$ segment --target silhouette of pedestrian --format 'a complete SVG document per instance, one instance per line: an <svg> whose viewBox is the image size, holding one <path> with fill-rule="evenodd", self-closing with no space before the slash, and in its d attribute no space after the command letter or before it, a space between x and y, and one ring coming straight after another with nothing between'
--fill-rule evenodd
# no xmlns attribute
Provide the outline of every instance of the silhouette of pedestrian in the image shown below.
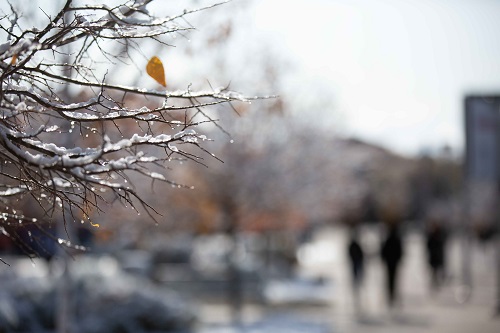
<svg viewBox="0 0 500 333"><path fill-rule="evenodd" d="M387 295L388 303L390 307L394 306L397 299L397 290L398 270L400 262L403 256L403 252L402 243L398 228L398 223L393 221L393 222L389 224L389 229L386 239L382 242L381 253L382 259L385 265L386 269Z"/></svg>
<svg viewBox="0 0 500 333"><path fill-rule="evenodd" d="M432 286L435 290L439 288L445 278L445 250L446 236L442 226L438 221L432 221L429 226L427 234L426 244L428 256L428 262L431 269L431 276Z"/></svg>
<svg viewBox="0 0 500 333"><path fill-rule="evenodd" d="M360 307L359 292L363 278L364 262L364 253L358 238L358 231L356 227L352 227L350 233L350 240L348 246L348 252L350 260L351 266L352 279L352 283L354 298L354 302L356 310L359 311Z"/></svg>

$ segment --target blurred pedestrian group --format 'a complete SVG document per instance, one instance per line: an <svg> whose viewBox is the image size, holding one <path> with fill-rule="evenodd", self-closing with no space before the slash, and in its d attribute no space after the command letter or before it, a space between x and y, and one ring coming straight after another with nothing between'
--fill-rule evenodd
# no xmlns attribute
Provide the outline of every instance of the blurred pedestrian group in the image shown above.
<svg viewBox="0 0 500 333"><path fill-rule="evenodd" d="M385 234L381 240L379 252L385 273L384 275L385 283L384 289L388 306L389 308L393 308L399 305L401 300L398 289L401 266L404 256L404 243L401 232L402 221L395 218L385 220ZM433 291L437 290L444 282L446 277L446 255L445 251L446 245L446 234L442 223L436 220L431 220L425 232L425 246L430 275L430 284ZM360 237L359 226L355 225L350 225L350 235L347 250L350 263L354 305L356 311L360 311L360 291L363 281L365 261L366 255Z"/></svg>

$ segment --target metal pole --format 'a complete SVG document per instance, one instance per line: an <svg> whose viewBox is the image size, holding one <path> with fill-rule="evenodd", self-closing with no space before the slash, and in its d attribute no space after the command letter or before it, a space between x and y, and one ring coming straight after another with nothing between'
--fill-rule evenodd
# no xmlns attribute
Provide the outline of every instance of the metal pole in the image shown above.
<svg viewBox="0 0 500 333"><path fill-rule="evenodd" d="M56 325L57 333L70 333L71 331L72 314L73 312L71 292L71 283L72 281L70 271L70 256L67 252L67 249L64 249L62 243L60 246L59 256L62 262L62 273L58 284L56 310ZM58 223L58 231L57 236L61 238L67 238L66 232L70 232L67 228L71 229L73 227L68 222L65 229L64 220L60 220Z"/></svg>
<svg viewBox="0 0 500 333"><path fill-rule="evenodd" d="M471 112L468 106L471 100L465 97L465 123L466 145L464 164L464 190L462 198L462 209L463 213L460 219L460 227L459 231L461 258L461 283L455 291L455 299L460 303L464 303L470 298L472 287L470 261L470 231L468 227L470 223L471 213L471 206L472 188L473 184L471 174L471 138L469 129L471 126Z"/></svg>
<svg viewBox="0 0 500 333"><path fill-rule="evenodd" d="M466 178L465 186L465 190L463 202L463 215L461 219L461 228L460 232L462 268L462 279L461 284L456 292L456 300L460 303L464 303L468 301L472 293L471 255L471 241L469 228L471 213L471 187L470 180Z"/></svg>

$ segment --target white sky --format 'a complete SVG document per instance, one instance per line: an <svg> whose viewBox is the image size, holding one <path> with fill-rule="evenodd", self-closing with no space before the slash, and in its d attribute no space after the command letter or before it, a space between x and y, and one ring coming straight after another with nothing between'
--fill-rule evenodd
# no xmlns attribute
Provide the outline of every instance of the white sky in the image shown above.
<svg viewBox="0 0 500 333"><path fill-rule="evenodd" d="M294 60L296 67L288 89L312 89L300 94L314 96L316 82L331 95L326 98L332 104L325 110L312 110L316 116L341 120L337 130L383 145L400 153L415 154L425 149L434 149L446 144L457 150L463 150L463 95L469 92L500 92L500 0L324 0L257 0L252 12L255 28L272 41L274 47Z"/></svg>
<svg viewBox="0 0 500 333"><path fill-rule="evenodd" d="M237 23L248 25L241 50L234 50L240 60L245 53L254 52L252 57L266 57L263 47L272 55L277 55L292 65L284 79L283 95L291 98L300 116L310 115L340 133L359 137L405 154L417 154L424 149L436 149L447 143L457 151L463 150L463 95L469 92L500 93L500 0L236 0L220 8L235 14L233 5L246 4L244 17L235 15ZM167 54L159 54L170 60L171 66L178 67L173 49ZM52 2L41 1L39 5L43 7ZM246 70L239 63L237 68L240 72ZM198 76L200 69L190 63L189 67L195 67ZM246 66L251 75L252 66ZM246 77L248 73L239 73Z"/></svg>

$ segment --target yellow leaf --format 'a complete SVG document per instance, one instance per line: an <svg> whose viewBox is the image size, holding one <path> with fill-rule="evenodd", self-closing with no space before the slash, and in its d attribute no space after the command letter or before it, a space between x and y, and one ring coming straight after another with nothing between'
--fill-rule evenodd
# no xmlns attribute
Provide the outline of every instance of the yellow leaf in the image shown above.
<svg viewBox="0 0 500 333"><path fill-rule="evenodd" d="M91 226L94 227L99 228L100 226L100 224L96 223L94 223L90 221Z"/></svg>
<svg viewBox="0 0 500 333"><path fill-rule="evenodd" d="M154 79L163 86L166 87L166 85L165 74L163 65L161 61L158 57L154 56L148 61L146 68L146 72Z"/></svg>

